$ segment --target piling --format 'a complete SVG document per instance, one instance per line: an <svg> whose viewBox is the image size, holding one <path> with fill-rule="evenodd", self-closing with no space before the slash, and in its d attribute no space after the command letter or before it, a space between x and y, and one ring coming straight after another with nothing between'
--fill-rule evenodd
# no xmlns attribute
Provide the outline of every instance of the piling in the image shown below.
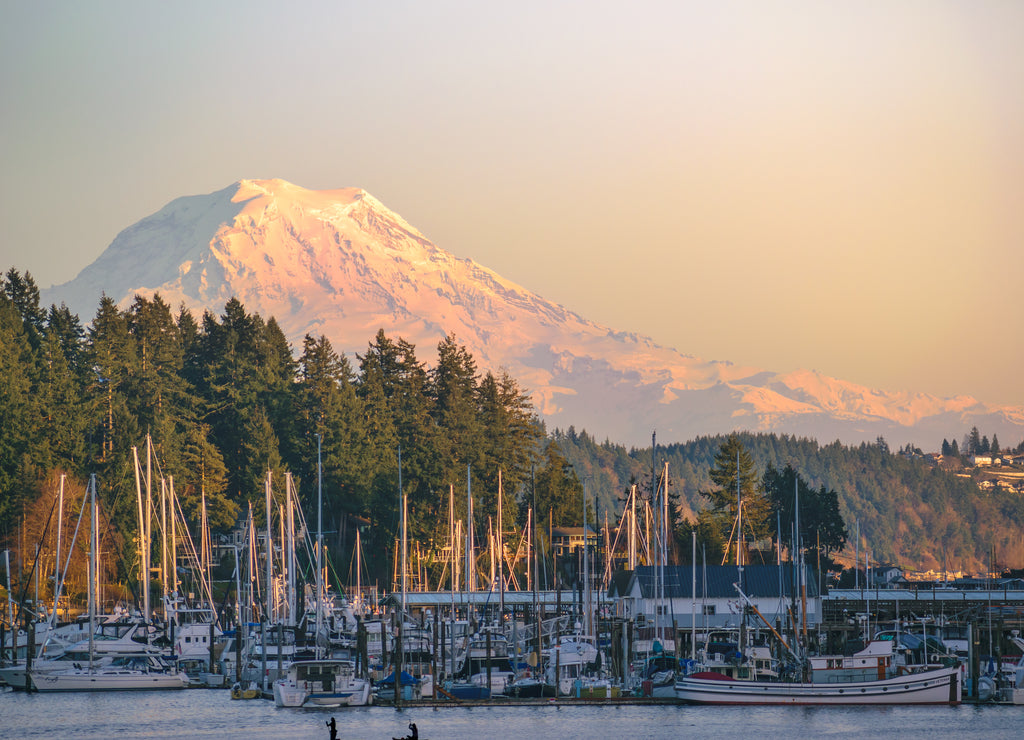
<svg viewBox="0 0 1024 740"><path fill-rule="evenodd" d="M261 683L263 691L268 691L267 680L267 665L266 642L266 622L261 620L260 625L261 647Z"/></svg>
<svg viewBox="0 0 1024 740"><path fill-rule="evenodd" d="M276 673L277 678L281 678L283 674L282 657L284 638L284 626L282 622L277 625L277 675Z"/></svg>
<svg viewBox="0 0 1024 740"><path fill-rule="evenodd" d="M35 647L35 621L30 619L26 619L27 623L26 661L25 684L25 692L31 692L32 688L30 673L32 669L32 665Z"/></svg>

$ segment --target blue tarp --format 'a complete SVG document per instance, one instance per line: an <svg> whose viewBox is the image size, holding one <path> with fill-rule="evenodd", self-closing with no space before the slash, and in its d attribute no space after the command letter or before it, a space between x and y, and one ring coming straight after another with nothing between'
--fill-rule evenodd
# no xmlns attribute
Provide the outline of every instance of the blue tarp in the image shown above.
<svg viewBox="0 0 1024 740"><path fill-rule="evenodd" d="M404 671L402 671L400 681L402 685L417 685L421 681ZM379 683L384 684L394 684L395 680L394 676L394 672L392 672Z"/></svg>

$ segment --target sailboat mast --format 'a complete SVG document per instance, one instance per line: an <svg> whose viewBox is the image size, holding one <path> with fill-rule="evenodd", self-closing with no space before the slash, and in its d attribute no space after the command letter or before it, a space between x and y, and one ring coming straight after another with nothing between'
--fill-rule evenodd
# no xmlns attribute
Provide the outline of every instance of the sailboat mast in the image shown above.
<svg viewBox="0 0 1024 740"><path fill-rule="evenodd" d="M402 616L403 620L406 612L407 602L407 574L408 570L407 551L407 498L402 487L402 469L401 448L399 444L398 451L398 477L399 497L402 515L402 535L401 544L402 574L401 579L402 601Z"/></svg>
<svg viewBox="0 0 1024 740"><path fill-rule="evenodd" d="M95 473L90 476L91 504L91 531L89 592L89 669L93 669L94 643L94 636L96 629L96 609L97 591L96 587L98 564L98 509L96 499L96 490Z"/></svg>
<svg viewBox="0 0 1024 740"><path fill-rule="evenodd" d="M150 569L152 524L151 518L153 506L152 501L152 446L151 437L147 434L146 440L147 444L146 457L147 461L146 476L146 498L144 532L144 543L146 556L144 574L144 618L147 623L151 621L150 587L151 567Z"/></svg>
<svg viewBox="0 0 1024 740"><path fill-rule="evenodd" d="M356 529L356 593L357 599L360 599L360 604L362 609L361 592L361 534L358 526Z"/></svg>
<svg viewBox="0 0 1024 740"><path fill-rule="evenodd" d="M696 534L696 528L691 532L692 542L692 573L691 596L691 660L696 660Z"/></svg>
<svg viewBox="0 0 1024 740"><path fill-rule="evenodd" d="M208 588L211 588L211 563L210 540L207 511L205 493L204 487L201 491L201 569ZM214 607L212 602L210 605L212 611Z"/></svg>
<svg viewBox="0 0 1024 740"><path fill-rule="evenodd" d="M287 550L287 579L288 601L288 625L293 626L297 623L296 614L295 552L294 529L294 516L292 494L292 479L290 473L286 473L286 506L287 528L286 534L287 540L286 546Z"/></svg>
<svg viewBox="0 0 1024 740"><path fill-rule="evenodd" d="M161 531L162 535L161 540L161 565L162 599L164 605L165 619L167 618L167 604L170 591L170 572L168 568L168 533L167 510L167 484L165 478L161 475L160 482L160 500L161 510L160 515Z"/></svg>
<svg viewBox="0 0 1024 740"><path fill-rule="evenodd" d="M141 482L140 477L140 465L137 446L133 446L132 449L137 497L138 529L139 533L138 537L139 575L140 583L144 582L144 574L146 567L145 537L144 524L144 513Z"/></svg>
<svg viewBox="0 0 1024 740"><path fill-rule="evenodd" d="M799 479L794 470L794 498L795 520L795 539L797 559L797 582L802 593L804 585L802 545L800 526L799 507ZM805 626L801 618L801 631L805 630ZM801 617L804 617L802 612Z"/></svg>
<svg viewBox="0 0 1024 740"><path fill-rule="evenodd" d="M500 618L503 618L504 612L504 552L502 530L502 524L503 520L502 515L503 504L502 479L502 472L499 468L498 479L498 500L497 523L497 532L496 543L499 586L499 596Z"/></svg>
<svg viewBox="0 0 1024 740"><path fill-rule="evenodd" d="M268 470L265 479L265 502L266 524L266 547L265 551L266 563L266 588L265 603L266 621L274 622L273 565L272 520L271 495L272 473Z"/></svg>
<svg viewBox="0 0 1024 740"><path fill-rule="evenodd" d="M467 521L466 554L465 566L466 568L465 587L467 591L475 591L476 587L474 551L473 502L471 490L471 466L467 465Z"/></svg>
<svg viewBox="0 0 1024 740"><path fill-rule="evenodd" d="M172 590L172 595L176 596L179 590L179 586L177 568L177 535L175 511L177 506L174 485L173 476L169 476L170 540L170 562L169 564L172 576L171 580Z"/></svg>
<svg viewBox="0 0 1024 740"><path fill-rule="evenodd" d="M319 640L322 626L323 571L323 547L322 524L322 436L317 434L318 451L317 462L318 496L318 517L316 559L317 564L316 597L315 607L316 609L315 624L316 656L320 656Z"/></svg>
<svg viewBox="0 0 1024 740"><path fill-rule="evenodd" d="M591 601L589 571L588 542L588 526L587 509L588 477L585 477L583 483L583 571L584 587L583 591L584 601L584 626L587 635L592 635L591 614Z"/></svg>
<svg viewBox="0 0 1024 740"><path fill-rule="evenodd" d="M631 485L630 500L629 535L628 552L628 565L630 571L635 571L637 558L636 537L637 532L636 521L636 485Z"/></svg>
<svg viewBox="0 0 1024 740"><path fill-rule="evenodd" d="M60 553L61 549L64 490L65 474L62 473L60 477L58 499L59 497L59 505L55 551L54 601L51 617L51 626L55 625L58 606L58 585L60 582Z"/></svg>

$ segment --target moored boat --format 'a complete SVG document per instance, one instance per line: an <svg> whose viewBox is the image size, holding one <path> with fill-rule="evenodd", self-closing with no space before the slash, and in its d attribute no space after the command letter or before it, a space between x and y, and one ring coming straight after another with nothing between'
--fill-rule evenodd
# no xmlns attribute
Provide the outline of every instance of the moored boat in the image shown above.
<svg viewBox="0 0 1024 740"><path fill-rule="evenodd" d="M322 707L361 706L368 704L371 700L370 682L355 676L355 665L353 661L345 660L326 659L294 661L288 668L287 675L273 683L275 705L283 707L318 706Z"/></svg>
<svg viewBox="0 0 1024 740"><path fill-rule="evenodd" d="M114 659L110 664L90 667L86 666L48 673L29 672L36 691L47 692L107 691L169 689L184 689L189 683L187 675L160 664L157 658L151 656L147 659L135 657Z"/></svg>
<svg viewBox="0 0 1024 740"><path fill-rule="evenodd" d="M704 704L759 705L780 704L824 705L895 704L960 704L962 697L961 672L957 666L872 680L829 683L736 680L711 672L700 672L679 679L675 685L676 697L685 703Z"/></svg>

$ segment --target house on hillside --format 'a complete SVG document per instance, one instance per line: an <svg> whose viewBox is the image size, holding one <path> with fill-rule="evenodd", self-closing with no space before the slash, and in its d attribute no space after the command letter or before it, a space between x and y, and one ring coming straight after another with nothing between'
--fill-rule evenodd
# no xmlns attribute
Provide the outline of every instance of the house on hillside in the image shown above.
<svg viewBox="0 0 1024 740"><path fill-rule="evenodd" d="M640 567L633 571L619 571L611 580L607 594L616 616L629 619L642 626L690 629L695 615L697 628L738 626L743 612L744 602L734 584L739 583L743 591L764 617L774 624L776 620L787 621L790 608L800 609L802 589L797 582L798 570L790 564L744 566L741 578L736 566L707 566L696 570L696 595L693 588L694 572L690 566ZM811 568L805 567L804 576L807 604L807 625L818 624L821 613L821 600L816 577Z"/></svg>
<svg viewBox="0 0 1024 740"><path fill-rule="evenodd" d="M889 564L882 564L872 568L871 572L872 582L872 587L881 588L890 588L900 586L906 583L902 569L897 566Z"/></svg>
<svg viewBox="0 0 1024 740"><path fill-rule="evenodd" d="M551 531L552 544L556 555L560 558L573 553L582 548L584 541L584 527L554 527ZM589 552L594 552L599 542L598 535L588 526L586 530L586 541Z"/></svg>

